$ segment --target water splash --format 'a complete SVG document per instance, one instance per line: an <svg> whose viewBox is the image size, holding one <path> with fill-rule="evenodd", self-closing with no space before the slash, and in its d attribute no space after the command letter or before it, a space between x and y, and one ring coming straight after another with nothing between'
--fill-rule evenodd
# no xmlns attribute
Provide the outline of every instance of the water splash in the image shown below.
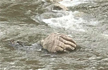
<svg viewBox="0 0 108 70"><path fill-rule="evenodd" d="M54 28L57 27L61 28L65 28L66 30L70 29L68 30L74 30L83 31L84 32L85 31L82 25L82 23L85 21L83 19L79 17L77 18L74 17L74 16L77 12L78 11L73 12L69 11L70 12L66 12L69 14L62 16L64 17L52 18L48 19L44 19L42 20L50 26Z"/></svg>
<svg viewBox="0 0 108 70"><path fill-rule="evenodd" d="M86 28L85 30L83 26L89 25L94 26L98 24L98 22L93 19L91 19L87 20L83 19L83 17L85 13L77 11L71 12L73 11L62 11L67 14L63 14L62 17L54 18L47 19L43 19L41 20L50 26L50 27L57 28L55 27L63 28L67 30L69 29L70 30L80 31L85 32L86 30ZM93 1L91 0L64 0L58 3L60 3L61 4L68 7L71 6L75 6L83 3L87 3L92 2L93 4ZM55 12L59 12L59 13L61 12L57 11Z"/></svg>
<svg viewBox="0 0 108 70"><path fill-rule="evenodd" d="M61 4L68 7L73 6L79 5L79 4L83 3L87 3L87 0L64 0L58 3L60 3Z"/></svg>

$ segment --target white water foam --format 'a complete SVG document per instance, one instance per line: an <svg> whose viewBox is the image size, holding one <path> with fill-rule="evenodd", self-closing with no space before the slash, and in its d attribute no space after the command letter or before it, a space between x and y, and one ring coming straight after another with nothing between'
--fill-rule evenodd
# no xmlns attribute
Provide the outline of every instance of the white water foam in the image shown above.
<svg viewBox="0 0 108 70"><path fill-rule="evenodd" d="M43 22L44 22L49 25L49 26L54 28L58 27L61 28L65 28L67 31L68 29L71 30L80 31L85 32L86 31L83 26L84 25L93 25L93 26L97 24L99 22L92 20L88 21L83 19L81 15L84 15L84 13L76 11L74 12L70 11L66 11L63 13L67 13L61 17L56 18L44 19L43 18ZM79 4L84 3L90 2L90 0L64 0L60 2L62 4L66 6L74 6ZM59 12L58 10L57 12ZM77 16L78 15L80 16Z"/></svg>
<svg viewBox="0 0 108 70"><path fill-rule="evenodd" d="M4 33L0 31L0 38L3 34Z"/></svg>
<svg viewBox="0 0 108 70"><path fill-rule="evenodd" d="M74 6L78 5L82 3L87 3L87 0L64 0L60 2L59 3L67 7Z"/></svg>
<svg viewBox="0 0 108 70"><path fill-rule="evenodd" d="M101 34L103 37L108 39L108 34Z"/></svg>
<svg viewBox="0 0 108 70"><path fill-rule="evenodd" d="M85 21L83 19L79 17L80 18L76 18L75 19L74 14L78 13L76 11L74 12L68 11L70 12L66 12L69 13L69 14L62 17L54 18L47 19L43 19L44 22L46 23L50 26L54 28L58 27L61 28L65 28L67 31L67 29L72 30L85 31L83 28L82 23Z"/></svg>
<svg viewBox="0 0 108 70"><path fill-rule="evenodd" d="M4 34L2 30L1 31L2 26L1 24L0 27L0 39Z"/></svg>
<svg viewBox="0 0 108 70"><path fill-rule="evenodd" d="M66 30L73 30L77 31L86 32L86 29L83 27L87 25L96 26L98 23L98 21L91 19L90 20L90 21L85 20L81 17L85 14L84 13L76 11L75 12L69 11L64 12L67 13L61 17L55 18L46 19L42 19L43 21L44 22L49 25L49 26L53 28L58 28L56 27L60 28L64 28Z"/></svg>

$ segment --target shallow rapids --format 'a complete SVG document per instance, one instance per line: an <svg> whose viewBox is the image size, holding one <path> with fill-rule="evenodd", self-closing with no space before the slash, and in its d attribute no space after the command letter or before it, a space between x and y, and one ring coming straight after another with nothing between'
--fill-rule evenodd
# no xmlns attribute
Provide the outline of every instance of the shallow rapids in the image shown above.
<svg viewBox="0 0 108 70"><path fill-rule="evenodd" d="M32 1L27 0L27 1L22 0L16 1L18 0L1 0L0 3L0 70L108 70L108 20L108 1L106 0L64 0L60 2L59 3L66 6L69 10L68 11L58 10L52 9L52 3L49 3L44 0L30 0ZM27 51L15 50L10 47L7 45L9 40L17 40L22 41L27 43L27 45L35 45L39 40L43 39L48 35L53 32L57 32L66 34L72 37L80 47L75 51L70 53L58 54L51 54L36 50L31 51Z"/></svg>

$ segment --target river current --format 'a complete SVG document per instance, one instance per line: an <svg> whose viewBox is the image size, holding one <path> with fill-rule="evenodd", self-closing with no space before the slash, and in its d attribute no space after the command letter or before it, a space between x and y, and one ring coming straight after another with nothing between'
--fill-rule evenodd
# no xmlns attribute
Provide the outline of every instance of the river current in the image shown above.
<svg viewBox="0 0 108 70"><path fill-rule="evenodd" d="M108 70L108 1L106 0L64 0L60 2L59 3L69 8L69 10L67 11L52 9L51 7L52 3L45 2L45 0L0 0L0 70ZM80 47L77 50L70 53L59 54L55 54L47 53L35 50L27 51L15 50L8 46L7 42L10 40L17 40L25 42L28 44L32 44L32 45L44 38L48 35L53 32L57 32L66 34L72 37Z"/></svg>

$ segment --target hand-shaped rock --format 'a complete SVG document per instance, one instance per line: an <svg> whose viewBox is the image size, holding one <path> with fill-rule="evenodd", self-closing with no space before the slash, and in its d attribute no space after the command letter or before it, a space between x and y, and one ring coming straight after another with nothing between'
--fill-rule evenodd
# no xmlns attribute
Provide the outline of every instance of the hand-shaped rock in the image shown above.
<svg viewBox="0 0 108 70"><path fill-rule="evenodd" d="M41 42L42 47L43 45L43 49L45 49L49 51L50 52L54 52L52 53L59 52L65 52L75 50L76 46L76 43L71 39L72 38L68 36L63 34L55 33L53 33L51 34L43 40Z"/></svg>

